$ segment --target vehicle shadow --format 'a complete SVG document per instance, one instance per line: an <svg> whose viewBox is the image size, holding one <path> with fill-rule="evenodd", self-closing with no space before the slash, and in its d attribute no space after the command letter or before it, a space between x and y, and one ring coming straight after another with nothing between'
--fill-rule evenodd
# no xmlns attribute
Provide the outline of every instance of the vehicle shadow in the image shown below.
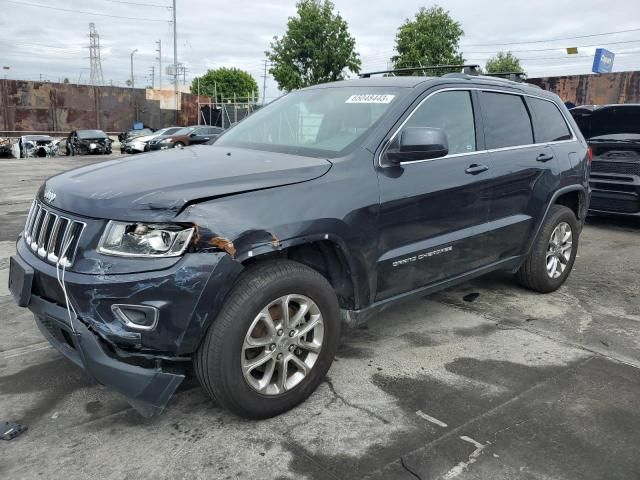
<svg viewBox="0 0 640 480"><path fill-rule="evenodd" d="M586 220L586 225L597 227L612 228L632 232L640 232L640 217L638 217L597 214L590 214Z"/></svg>

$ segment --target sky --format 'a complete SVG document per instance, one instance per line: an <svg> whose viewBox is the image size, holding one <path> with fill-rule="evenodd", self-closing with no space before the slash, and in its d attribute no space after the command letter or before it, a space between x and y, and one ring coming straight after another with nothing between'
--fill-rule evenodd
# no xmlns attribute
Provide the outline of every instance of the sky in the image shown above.
<svg viewBox="0 0 640 480"><path fill-rule="evenodd" d="M162 43L163 69L174 60L170 0L0 0L0 63L11 68L2 72L7 78L56 81L68 78L71 83L89 83L89 23L93 21L100 36L103 75L106 83L123 86L130 75L130 54L134 49L134 80L136 86L151 85L151 67L155 68L154 82L158 87L157 39ZM460 23L465 33L461 40L461 50L467 62L482 64L499 50L510 50L522 60L522 64L530 77L590 73L595 48L603 47L615 52L614 71L640 70L640 1L636 0L538 0L534 2L518 0L441 0L440 4ZM274 35L284 35L288 17L295 15L295 0L240 0L228 1L206 0L177 0L178 61L186 65L187 81L211 68L230 66L244 69L253 75L262 90L265 54ZM398 27L422 7L434 4L415 0L376 1L334 0L336 9L348 23L362 61L362 72L387 68L389 59L394 53L395 37ZM277 84L267 75L265 99L269 100L279 95ZM579 55L568 56L564 48L579 46ZM168 84L168 77L163 76L164 86Z"/></svg>

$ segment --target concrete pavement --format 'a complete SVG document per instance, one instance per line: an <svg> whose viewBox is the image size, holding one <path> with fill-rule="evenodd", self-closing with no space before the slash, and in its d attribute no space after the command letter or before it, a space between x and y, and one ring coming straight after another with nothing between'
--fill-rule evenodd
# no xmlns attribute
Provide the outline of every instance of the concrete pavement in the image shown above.
<svg viewBox="0 0 640 480"><path fill-rule="evenodd" d="M147 421L136 414L121 397L91 381L84 373L48 346L36 328L28 311L15 307L7 291L8 259L36 189L44 178L62 170L92 162L95 157L0 161L0 419L22 420L30 429L12 442L0 442L0 478L172 478L445 479L640 479L640 369L640 247L640 223L602 218L590 220L583 233L576 266L566 286L551 295L534 294L515 285L506 274L495 274L427 298L396 306L376 316L366 328L344 332L338 356L326 380L307 402L290 412L267 421L245 421L221 409L204 394L195 381L188 382L174 398L163 415ZM463 300L470 292L480 294L473 302Z"/></svg>

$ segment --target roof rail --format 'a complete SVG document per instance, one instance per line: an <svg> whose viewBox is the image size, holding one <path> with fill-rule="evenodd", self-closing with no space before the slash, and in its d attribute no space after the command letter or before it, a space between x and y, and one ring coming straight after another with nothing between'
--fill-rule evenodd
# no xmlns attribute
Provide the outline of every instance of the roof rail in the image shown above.
<svg viewBox="0 0 640 480"><path fill-rule="evenodd" d="M468 65L467 63L462 65L439 65L420 67L414 67L394 69L369 72L359 74L359 78L369 78L373 75L386 74L391 74L393 75L427 71L431 70L454 69L458 69L462 70L462 73L475 76L479 74L479 65L475 64Z"/></svg>
<svg viewBox="0 0 640 480"><path fill-rule="evenodd" d="M517 72L503 72L487 73L484 75L488 76L500 78L521 83L526 81L527 77L526 73L522 72Z"/></svg>

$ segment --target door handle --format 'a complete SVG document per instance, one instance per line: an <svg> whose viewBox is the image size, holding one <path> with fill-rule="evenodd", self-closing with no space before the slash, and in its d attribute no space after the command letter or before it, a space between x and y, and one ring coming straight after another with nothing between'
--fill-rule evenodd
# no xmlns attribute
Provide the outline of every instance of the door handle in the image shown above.
<svg viewBox="0 0 640 480"><path fill-rule="evenodd" d="M466 170L465 168L465 173L469 174L476 175L483 172L488 170L489 168L488 166L480 164L471 164Z"/></svg>
<svg viewBox="0 0 640 480"><path fill-rule="evenodd" d="M541 162L546 162L553 159L554 157L552 154L542 153L537 156L536 161Z"/></svg>

